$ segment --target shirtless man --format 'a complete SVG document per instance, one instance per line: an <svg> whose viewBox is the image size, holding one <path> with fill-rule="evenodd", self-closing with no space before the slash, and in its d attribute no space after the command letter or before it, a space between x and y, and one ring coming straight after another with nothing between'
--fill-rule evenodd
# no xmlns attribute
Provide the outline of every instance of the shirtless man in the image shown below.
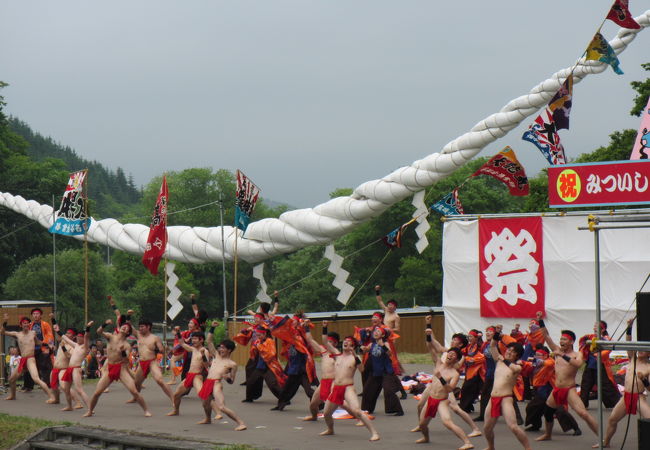
<svg viewBox="0 0 650 450"><path fill-rule="evenodd" d="M107 354L106 365L106 369L102 371L101 377L97 384L97 387L91 399L89 409L83 417L88 417L94 415L94 410L99 398L106 388L114 381L121 381L122 383L136 399L137 403L142 407L145 417L151 417L151 414L143 398L137 390L133 378L129 373L127 356L130 350L130 346L126 340L132 331L130 324L124 323L119 329L118 334L110 333L102 331L113 322L109 319L103 325L98 328L97 333L107 339L108 343L106 350Z"/></svg>
<svg viewBox="0 0 650 450"><path fill-rule="evenodd" d="M150 371L155 381L169 398L172 399L173 395L170 388L165 384L160 366L158 365L156 355L160 353L164 354L164 349L161 338L151 333L152 322L146 319L141 319L139 322L138 331L134 330L135 337L136 335L139 354L139 364L135 374L135 385L138 392L141 392L142 386ZM135 397L127 401L127 403L134 403L136 399Z"/></svg>
<svg viewBox="0 0 650 450"><path fill-rule="evenodd" d="M449 408L465 422L469 425L472 430L468 435L469 438L480 436L482 432L473 420L469 414L461 409L452 391L449 395ZM461 333L457 333L452 336L450 348L455 348L462 352L462 349L466 347L468 342L466 336ZM435 335L432 335L432 343L438 353L442 355L442 361L446 360L446 355L447 349L435 339ZM418 417L428 401L429 391L425 389L418 403ZM464 364L464 357L457 361L454 367L459 373ZM432 325L432 316L426 316L425 319L427 329L430 329ZM412 432L420 432L419 425L410 431Z"/></svg>
<svg viewBox="0 0 650 450"><path fill-rule="evenodd" d="M192 387L196 388L196 392L200 392L203 384L203 378L202 374L203 370L207 364L209 355L208 351L204 346L205 336L202 331L194 331L191 336L192 347L184 343L181 343L182 347L191 355L191 360L188 372L182 384L179 385L172 398L173 406L173 410L166 415L171 416L179 415L179 410L182 396L189 392Z"/></svg>
<svg viewBox="0 0 650 450"><path fill-rule="evenodd" d="M348 412L364 424L371 434L370 441L376 441L381 438L367 416L360 409L356 392L354 388L354 376L357 369L361 363L354 353L357 346L356 340L350 336L344 339L342 353L338 353L337 349L330 343L327 340L324 342L327 349L335 360L335 374L331 392L325 404L324 417L328 429L320 433L321 436L330 435L334 435L334 426L333 413L338 407L343 405Z"/></svg>
<svg viewBox="0 0 650 450"><path fill-rule="evenodd" d="M50 373L50 386L57 404L60 402L60 392L59 385L62 377L69 364L70 354L71 349L66 347L62 341L62 335L60 332L60 328L53 316L51 313L50 315L53 325L53 330L55 333L55 340L58 344L56 351L52 370ZM69 409L72 410L72 399L69 392L64 390ZM72 328L68 328L65 334L71 339L75 337L76 331Z"/></svg>
<svg viewBox="0 0 650 450"><path fill-rule="evenodd" d="M34 356L35 354L35 346L38 340L34 331L30 330L30 320L25 317L20 318L19 324L22 330L18 332L6 331L6 327L9 316L5 312L3 324L0 328L0 332L5 335L14 337L17 340L22 358L16 371L12 373L9 379L10 389L10 394L5 400L16 400L16 381L22 374L26 367L35 383L37 383L49 397L46 403L55 403L56 400L52 392L45 382L40 379Z"/></svg>
<svg viewBox="0 0 650 450"><path fill-rule="evenodd" d="M427 404L419 413L419 428L423 435L416 443L429 443L429 432L428 423L439 413L444 426L455 434L464 444L458 450L468 450L474 448L468 437L461 428L454 424L451 418L451 411L449 403L449 394L453 392L461 376L455 366L462 356L461 352L456 348L449 349L444 360L441 358L441 354L437 351L438 346L433 345L433 331L430 323L427 323L426 334L427 347L428 347L435 365L433 381L427 386L428 395Z"/></svg>
<svg viewBox="0 0 650 450"><path fill-rule="evenodd" d="M335 375L335 359L326 347L314 340L308 328L307 329L307 337L315 355L321 355L321 376L320 383L314 392L309 406L311 415L303 417L303 421L316 421L320 405L326 402L330 394ZM322 321L322 342L328 341L332 347L337 348L340 340L339 334L335 332L328 332L328 321Z"/></svg>
<svg viewBox="0 0 650 450"><path fill-rule="evenodd" d="M381 292L381 288L380 284L375 286L376 299L380 308L384 310L384 324L390 328L394 332L399 333L400 329L400 318L397 312L397 302L391 299L385 305L382 299Z"/></svg>
<svg viewBox="0 0 650 450"><path fill-rule="evenodd" d="M571 330L562 330L558 346L551 338L541 317L541 313L538 313L539 325L543 331L546 342L554 354L555 360L556 384L546 403L547 407L545 414L545 433L535 440L540 441L552 439L553 420L555 409L559 407L566 409L570 405L598 437L598 425L595 420L587 411L575 388L575 379L577 371L582 365L584 361L581 353L574 351L573 346L576 336Z"/></svg>
<svg viewBox="0 0 650 450"><path fill-rule="evenodd" d="M514 406L513 390L522 367L518 362L523 354L524 349L522 345L516 342L508 344L504 356L499 352L498 345L501 336L498 332L493 335L490 345L489 350L496 364L495 377L490 399L487 406L487 416L485 420L484 432L488 445L487 450L494 450L494 428L499 416L503 415L508 427L526 450L531 450L529 441L524 431L518 426Z"/></svg>
<svg viewBox="0 0 650 450"><path fill-rule="evenodd" d="M230 340L223 340L217 348L214 347L213 340L214 329L218 326L218 322L214 321L209 329L207 337L207 348L213 359L206 379L198 395L202 399L205 415L205 419L197 424L210 424L212 410L215 409L224 413L237 423L236 431L242 431L247 429L245 424L234 411L225 406L225 400L223 392L222 380L227 381L230 385L234 382L237 370L237 363L230 358L231 353L235 350L235 343ZM213 401L215 405L212 407Z"/></svg>
<svg viewBox="0 0 650 450"><path fill-rule="evenodd" d="M611 440L616 431L618 422L627 415L637 415L637 405L640 410L640 414L642 418L650 418L650 408L644 394L644 389L650 389L650 383L648 379L650 375L650 362L649 360L650 352L646 351L639 351L634 362L634 351L627 351L630 362L626 371L624 384L625 390L624 395L613 408L609 418L606 432L603 443L603 447L607 448L610 446ZM626 340L631 341L632 325L635 319L629 319L626 331ZM592 448L598 448L599 444L595 444Z"/></svg>
<svg viewBox="0 0 650 450"><path fill-rule="evenodd" d="M63 388L67 398L71 398L71 383L74 387L74 391L79 398L81 398L86 407L89 407L89 399L83 388L83 376L81 366L89 351L90 333L90 328L94 322L88 322L83 336L77 334L77 341L75 342L65 334L62 338L64 345L71 349L69 363L61 379ZM63 411L72 411L70 403Z"/></svg>

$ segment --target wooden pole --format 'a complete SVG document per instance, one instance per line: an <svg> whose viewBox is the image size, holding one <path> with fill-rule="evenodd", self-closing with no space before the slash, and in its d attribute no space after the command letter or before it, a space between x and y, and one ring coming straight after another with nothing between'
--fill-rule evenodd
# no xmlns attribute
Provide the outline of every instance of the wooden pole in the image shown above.
<svg viewBox="0 0 650 450"><path fill-rule="evenodd" d="M237 289L238 277L238 229L236 225L234 229L235 231L235 244L234 248L235 252L234 259L234 289L233 296L234 300L233 317L233 323L236 324L237 307L238 297Z"/></svg>
<svg viewBox="0 0 650 450"><path fill-rule="evenodd" d="M89 283L88 270L88 247L87 232L88 232L86 224L87 224L88 210L88 197L87 193L88 185L88 168L83 171L85 172L84 181L85 187L83 188L84 204L84 220L83 224L84 232L84 272L85 276L84 289L84 323L88 323L88 287Z"/></svg>
<svg viewBox="0 0 650 450"><path fill-rule="evenodd" d="M165 371L167 354L167 301L168 292L167 287L168 276L167 271L167 257L164 260L164 294L163 298L164 310L164 314L162 323L163 325L163 347L164 351L163 358L163 372Z"/></svg>

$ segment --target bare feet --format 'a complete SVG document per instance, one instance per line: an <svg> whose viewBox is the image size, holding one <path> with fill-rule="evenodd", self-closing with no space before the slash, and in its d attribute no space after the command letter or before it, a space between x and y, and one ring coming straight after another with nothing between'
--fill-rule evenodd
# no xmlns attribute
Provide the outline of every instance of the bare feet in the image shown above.
<svg viewBox="0 0 650 450"><path fill-rule="evenodd" d="M73 411L73 408L68 406L69 407L62 408L61 411Z"/></svg>
<svg viewBox="0 0 650 450"><path fill-rule="evenodd" d="M551 440L551 436L547 434L543 434L543 435L536 438L535 440L538 441L542 441Z"/></svg>
<svg viewBox="0 0 650 450"><path fill-rule="evenodd" d="M80 409L84 408L84 405L80 402L78 402L74 407L74 409Z"/></svg>
<svg viewBox="0 0 650 450"><path fill-rule="evenodd" d="M169 385L173 385L177 384L177 381L173 380L169 381L165 384Z"/></svg>
<svg viewBox="0 0 650 450"><path fill-rule="evenodd" d="M55 398L50 398L44 403L51 404L58 403Z"/></svg>
<svg viewBox="0 0 650 450"><path fill-rule="evenodd" d="M214 416L214 420L219 420L223 419L223 415L221 414L217 414Z"/></svg>
<svg viewBox="0 0 650 450"><path fill-rule="evenodd" d="M82 416L85 417L90 417L94 415L94 412L93 411L89 411L87 412Z"/></svg>
<svg viewBox="0 0 650 450"><path fill-rule="evenodd" d="M593 447L591 448L600 448L599 444L595 444L591 446ZM603 448L609 448L610 446L603 443Z"/></svg>
<svg viewBox="0 0 650 450"><path fill-rule="evenodd" d="M421 430L419 424L418 426L410 430L410 432L420 432Z"/></svg>
<svg viewBox="0 0 650 450"><path fill-rule="evenodd" d="M429 443L429 439L428 439L424 437L421 438L417 440L416 441L417 444L425 443Z"/></svg>
<svg viewBox="0 0 650 450"><path fill-rule="evenodd" d="M173 410L165 415L170 416L175 416L179 415L179 412L175 410Z"/></svg>
<svg viewBox="0 0 650 450"><path fill-rule="evenodd" d="M458 450L469 450L474 448L474 446L470 443L466 443L466 444L458 448Z"/></svg>
<svg viewBox="0 0 650 450"><path fill-rule="evenodd" d="M363 427L366 425L360 420L358 420L355 424L355 426L359 427Z"/></svg>
<svg viewBox="0 0 650 450"><path fill-rule="evenodd" d="M244 424L242 424L238 426L233 430L238 431L242 431L247 429L247 426Z"/></svg>
<svg viewBox="0 0 650 450"><path fill-rule="evenodd" d="M8 396L10 397L6 397L5 400L14 400L17 398L14 396Z"/></svg>
<svg viewBox="0 0 650 450"><path fill-rule="evenodd" d="M145 411L144 416L147 417L152 417L152 413L148 411Z"/></svg>
<svg viewBox="0 0 650 450"><path fill-rule="evenodd" d="M132 403L136 403L136 400L133 398L130 399L125 402L125 403L129 404Z"/></svg>
<svg viewBox="0 0 650 450"><path fill-rule="evenodd" d="M370 439L368 440L372 441L376 441L380 440L380 436L379 435L375 433L376 434L371 435Z"/></svg>
<svg viewBox="0 0 650 450"><path fill-rule="evenodd" d="M313 416L306 416L301 419L304 421L317 421L317 417Z"/></svg>
<svg viewBox="0 0 650 450"><path fill-rule="evenodd" d="M334 435L334 431L328 429L318 434L321 436Z"/></svg>
<svg viewBox="0 0 650 450"><path fill-rule="evenodd" d="M477 430L473 430L469 435L468 433L468 437L474 437L481 436L482 434L482 433L479 429L475 429Z"/></svg>
<svg viewBox="0 0 650 450"><path fill-rule="evenodd" d="M201 421L197 422L197 424L211 424L211 419L209 418L205 418Z"/></svg>

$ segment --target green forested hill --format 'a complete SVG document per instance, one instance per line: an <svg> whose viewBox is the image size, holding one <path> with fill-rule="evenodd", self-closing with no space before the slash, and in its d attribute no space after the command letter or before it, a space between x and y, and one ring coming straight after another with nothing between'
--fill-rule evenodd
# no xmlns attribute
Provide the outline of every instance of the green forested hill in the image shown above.
<svg viewBox="0 0 650 450"><path fill-rule="evenodd" d="M14 117L8 119L8 126L11 131L20 136L26 141L25 153L35 161L43 161L49 158L55 158L64 161L65 169L70 172L82 169L89 169L89 181L88 194L91 201L91 214L96 217L120 217L140 200L141 193L134 183L132 177L127 177L123 169L118 167L115 171L109 169L97 161L89 161L81 157L70 147L61 145L49 137L45 137L31 129L28 124Z"/></svg>

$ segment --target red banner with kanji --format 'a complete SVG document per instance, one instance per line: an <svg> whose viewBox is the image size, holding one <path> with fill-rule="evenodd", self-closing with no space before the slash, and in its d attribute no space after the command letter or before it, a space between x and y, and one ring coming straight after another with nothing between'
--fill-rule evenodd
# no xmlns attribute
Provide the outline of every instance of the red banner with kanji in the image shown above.
<svg viewBox="0 0 650 450"><path fill-rule="evenodd" d="M167 241L167 234L166 230L167 218L168 192L166 180L164 175L161 187L157 200L151 222L147 241L145 251L143 255L142 262L153 275L157 275L159 263L165 253Z"/></svg>
<svg viewBox="0 0 650 450"><path fill-rule="evenodd" d="M541 217L525 217L521 218L497 219L479 219L479 263L480 317L511 318L533 318L539 310L545 315L545 297L543 251L543 226Z"/></svg>
<svg viewBox="0 0 650 450"><path fill-rule="evenodd" d="M549 167L548 172L548 194L550 207L564 207L601 206L621 204L650 204L650 161L619 161L613 162L577 164Z"/></svg>

